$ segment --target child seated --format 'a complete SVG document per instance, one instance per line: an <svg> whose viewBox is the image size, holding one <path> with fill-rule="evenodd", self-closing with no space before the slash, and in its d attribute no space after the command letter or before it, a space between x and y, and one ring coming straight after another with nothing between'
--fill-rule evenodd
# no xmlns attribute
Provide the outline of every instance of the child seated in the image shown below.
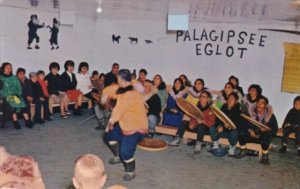
<svg viewBox="0 0 300 189"><path fill-rule="evenodd" d="M287 150L288 137L290 133L296 133L296 143L298 148L297 151L297 155L300 156L300 96L297 96L294 100L293 104L293 108L289 110L288 114L287 114L282 127L283 129L282 146L279 151L281 153L285 153Z"/></svg>
<svg viewBox="0 0 300 189"><path fill-rule="evenodd" d="M41 85L38 83L37 78L37 74L36 72L32 72L29 74L30 78L30 83L32 90L32 96L33 98L32 103L35 104L35 110L34 121L40 124L42 124L45 122L41 112L42 108L43 107L45 119L50 120L48 111L48 102L46 99L46 98L43 93Z"/></svg>

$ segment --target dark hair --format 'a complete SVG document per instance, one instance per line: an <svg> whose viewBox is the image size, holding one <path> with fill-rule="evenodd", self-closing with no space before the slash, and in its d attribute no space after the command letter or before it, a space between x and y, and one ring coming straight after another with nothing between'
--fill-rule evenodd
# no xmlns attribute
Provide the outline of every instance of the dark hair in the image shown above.
<svg viewBox="0 0 300 189"><path fill-rule="evenodd" d="M56 62L52 62L51 64L50 62L49 69L50 73L51 71L51 70L55 68L59 70L58 71L60 70L60 65Z"/></svg>
<svg viewBox="0 0 300 189"><path fill-rule="evenodd" d="M195 80L194 85L195 85L197 81L200 81L204 87L205 83L204 80L201 78L199 78Z"/></svg>
<svg viewBox="0 0 300 189"><path fill-rule="evenodd" d="M239 86L239 79L233 75L231 75L228 79L229 83L231 79L235 79L237 83L237 86Z"/></svg>
<svg viewBox="0 0 300 189"><path fill-rule="evenodd" d="M119 64L117 63L115 63L112 65L112 69L114 66L118 66L119 68Z"/></svg>
<svg viewBox="0 0 300 189"><path fill-rule="evenodd" d="M173 87L172 88L174 92L176 92L175 85L176 82L179 81L181 85L180 89L178 90L180 91L184 89L185 87L184 83L183 83L182 79L178 78L176 78L173 83ZM178 92L178 91L177 90L177 92Z"/></svg>
<svg viewBox="0 0 300 189"><path fill-rule="evenodd" d="M232 94L231 92L228 96L228 98L231 96L233 96L237 102L239 99L239 97L237 93L233 92Z"/></svg>
<svg viewBox="0 0 300 189"><path fill-rule="evenodd" d="M43 70L39 70L37 73L37 75L39 75L44 74L45 76L45 72Z"/></svg>
<svg viewBox="0 0 300 189"><path fill-rule="evenodd" d="M98 75L100 73L96 70L95 69L92 73L92 76Z"/></svg>
<svg viewBox="0 0 300 189"><path fill-rule="evenodd" d="M268 98L262 95L259 97L258 96L257 102L260 100L264 100L267 105L269 104L269 102Z"/></svg>
<svg viewBox="0 0 300 189"><path fill-rule="evenodd" d="M12 64L8 62L3 62L5 63L2 63L0 70L0 75L4 75L4 70L6 66L10 65L12 68ZM12 72L11 72L9 76L13 75L12 74Z"/></svg>
<svg viewBox="0 0 300 189"><path fill-rule="evenodd" d="M230 85L233 89L235 88L233 84L231 82L227 82L224 86L225 89L226 85Z"/></svg>
<svg viewBox="0 0 300 189"><path fill-rule="evenodd" d="M24 68L18 68L16 72L16 74L19 74L20 72L24 72L25 75L26 71Z"/></svg>
<svg viewBox="0 0 300 189"><path fill-rule="evenodd" d="M120 78L124 80L124 81L131 82L132 78L131 79L131 74L130 70L126 69L123 69L119 70L118 74Z"/></svg>
<svg viewBox="0 0 300 189"><path fill-rule="evenodd" d="M148 74L146 70L147 69L140 69L139 73L144 73L146 76Z"/></svg>
<svg viewBox="0 0 300 189"><path fill-rule="evenodd" d="M99 76L99 78L104 77L105 80L105 74L103 73L102 72Z"/></svg>
<svg viewBox="0 0 300 189"><path fill-rule="evenodd" d="M206 94L209 98L212 98L212 96L210 92L205 90L203 92L202 90L200 97L202 94Z"/></svg>
<svg viewBox="0 0 300 189"><path fill-rule="evenodd" d="M71 60L67 60L64 65L64 69L67 70L68 68L68 66L70 66L74 67L75 64L74 61Z"/></svg>
<svg viewBox="0 0 300 189"><path fill-rule="evenodd" d="M179 77L184 77L186 81L183 83L185 86L191 87L192 85L191 86L191 81L188 79L186 75L182 74L178 77L181 78Z"/></svg>
<svg viewBox="0 0 300 189"><path fill-rule="evenodd" d="M134 69L131 75L133 78L133 76L136 77L136 70Z"/></svg>
<svg viewBox="0 0 300 189"><path fill-rule="evenodd" d="M85 68L89 69L89 64L86 62L81 62L79 65L78 69L78 73L80 73L83 67L87 67Z"/></svg>
<svg viewBox="0 0 300 189"><path fill-rule="evenodd" d="M300 101L300 96L296 96L294 99L294 102L293 102L295 105L296 101Z"/></svg>
<svg viewBox="0 0 300 189"><path fill-rule="evenodd" d="M261 89L260 85L256 84L251 84L248 89L248 94L251 88L252 89L256 89L258 96L261 96L262 94L262 87Z"/></svg>

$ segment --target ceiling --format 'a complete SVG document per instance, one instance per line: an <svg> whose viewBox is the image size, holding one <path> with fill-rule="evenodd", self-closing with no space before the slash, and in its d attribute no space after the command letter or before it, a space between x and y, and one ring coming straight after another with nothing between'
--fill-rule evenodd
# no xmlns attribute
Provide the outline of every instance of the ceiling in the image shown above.
<svg viewBox="0 0 300 189"><path fill-rule="evenodd" d="M158 20L166 19L166 15L170 12L175 13L189 14L189 21L202 22L250 23L261 23L266 24L270 23L291 24L298 26L300 22L300 0L101 0L102 13L98 14L95 12L98 4L97 0L60 0L60 10L69 9L73 9L77 14L88 15L111 19L125 19ZM31 8L30 1L38 1L38 5L36 8L44 9L53 8L53 0L0 0L0 6L14 6Z"/></svg>

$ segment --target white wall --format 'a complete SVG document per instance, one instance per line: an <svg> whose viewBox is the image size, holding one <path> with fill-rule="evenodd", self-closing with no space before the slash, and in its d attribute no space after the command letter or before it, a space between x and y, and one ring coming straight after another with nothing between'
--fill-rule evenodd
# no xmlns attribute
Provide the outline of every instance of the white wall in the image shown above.
<svg viewBox="0 0 300 189"><path fill-rule="evenodd" d="M97 69L101 72L109 71L112 63L117 62L124 68L135 69L146 68L149 72L150 79L157 73L161 74L167 83L172 83L173 79L184 72L192 81L199 77L205 79L207 87L215 89L222 89L230 74L239 77L241 86L247 91L248 86L253 83L257 83L262 86L264 94L269 98L270 102L274 107L276 116L281 124L296 94L281 93L281 85L284 61L284 55L283 42L299 42L298 36L288 34L267 32L259 32L258 28L267 26L239 24L201 23L190 23L190 33L194 28L201 33L203 28L209 30L214 29L218 31L234 30L236 32L245 31L259 35L266 35L265 48L257 45L243 45L248 48L241 60L237 54L230 58L223 56L196 56L196 43L202 43L202 47L206 42L195 41L185 42L180 41L176 44L176 32L166 32L166 21L134 20L113 20L101 19L101 17L76 15L75 26L61 26L59 36L60 49L51 51L49 43L50 34L48 29L42 29L38 31L41 39L41 50L27 50L27 23L31 14L38 14L40 21L50 24L53 17L58 15L52 11L40 11L33 9L19 9L0 6L0 58L1 62L8 61L14 64L14 70L18 67L25 67L28 71L35 71L39 69L48 70L48 64L52 61L57 61L63 66L64 60L73 59L77 64L81 61L90 62L91 70ZM120 44L112 44L111 34L121 35ZM213 45L219 44L221 49L231 44L235 49L239 47L236 42L228 44L224 42L218 42ZM128 37L138 37L138 44L130 44ZM152 44L145 44L145 39L152 40Z"/></svg>

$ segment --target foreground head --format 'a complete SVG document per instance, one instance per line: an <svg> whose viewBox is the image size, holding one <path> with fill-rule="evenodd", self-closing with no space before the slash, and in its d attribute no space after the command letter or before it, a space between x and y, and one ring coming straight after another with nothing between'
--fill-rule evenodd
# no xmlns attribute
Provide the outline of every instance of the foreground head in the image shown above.
<svg viewBox="0 0 300 189"><path fill-rule="evenodd" d="M18 68L16 74L19 80L23 81L25 78L26 70L23 68Z"/></svg>
<svg viewBox="0 0 300 189"><path fill-rule="evenodd" d="M154 76L153 81L153 82L155 86L158 86L162 83L163 79L162 81L162 76L158 74Z"/></svg>
<svg viewBox="0 0 300 189"><path fill-rule="evenodd" d="M232 75L232 76L229 77L228 82L232 83L234 86L238 86L239 84L239 79L236 77Z"/></svg>
<svg viewBox="0 0 300 189"><path fill-rule="evenodd" d="M197 90L195 91L199 91L203 90L204 86L204 80L200 78L199 78L197 79L196 79L194 83L194 88Z"/></svg>
<svg viewBox="0 0 300 189"><path fill-rule="evenodd" d="M99 189L103 187L106 181L107 177L105 172L104 165L101 159L95 155L91 154L85 154L77 159L75 163L73 181L73 183L76 189Z"/></svg>
<svg viewBox="0 0 300 189"><path fill-rule="evenodd" d="M86 62L81 62L78 67L78 73L86 74L88 72L89 68L89 64Z"/></svg>
<svg viewBox="0 0 300 189"><path fill-rule="evenodd" d="M65 71L67 71L71 73L73 72L75 64L74 61L70 60L67 60L64 65Z"/></svg>
<svg viewBox="0 0 300 189"><path fill-rule="evenodd" d="M8 76L12 75L12 67L11 63L7 62L4 62L1 67L0 71L0 75L4 75Z"/></svg>
<svg viewBox="0 0 300 189"><path fill-rule="evenodd" d="M50 63L49 67L49 71L54 75L55 75L59 72L60 68L60 66L57 62L54 62Z"/></svg>
<svg viewBox="0 0 300 189"><path fill-rule="evenodd" d="M237 94L233 92L234 93L229 94L227 101L227 104L229 108L230 108L234 107L237 103L239 99L238 95Z"/></svg>
<svg viewBox="0 0 300 189"><path fill-rule="evenodd" d="M248 93L252 100L254 100L258 98L258 97L262 95L262 89L259 85L255 84L251 84L253 85L250 85L248 89Z"/></svg>

